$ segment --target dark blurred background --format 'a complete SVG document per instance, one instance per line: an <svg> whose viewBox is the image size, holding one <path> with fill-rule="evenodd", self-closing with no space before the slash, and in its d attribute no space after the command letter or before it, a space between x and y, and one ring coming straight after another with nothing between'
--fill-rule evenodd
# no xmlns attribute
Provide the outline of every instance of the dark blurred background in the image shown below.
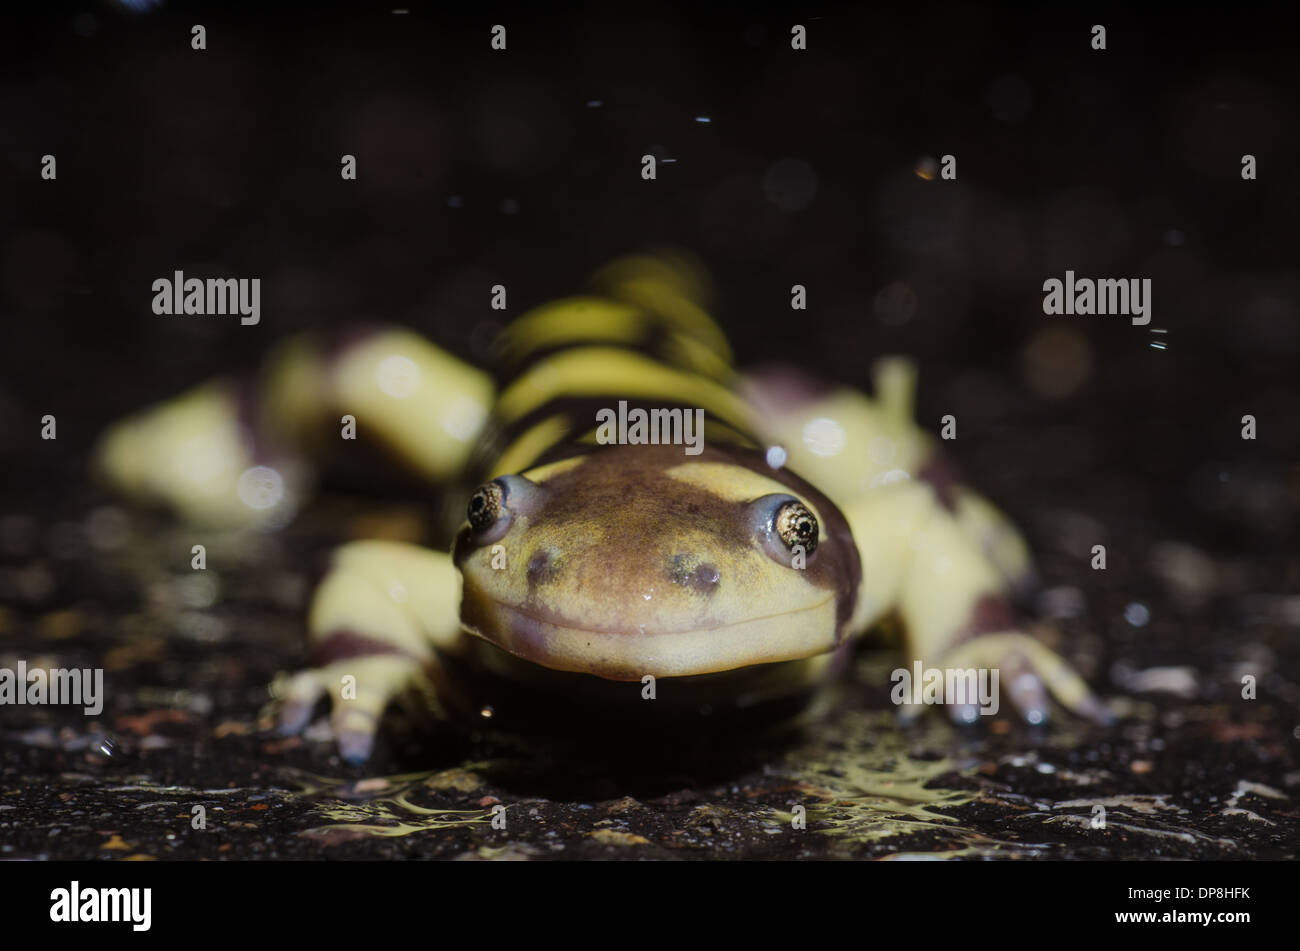
<svg viewBox="0 0 1300 951"><path fill-rule="evenodd" d="M513 9L494 4L284 5L246 11L121 0L5 8L0 31L0 663L104 667L110 686L102 717L58 706L6 710L0 737L0 857L395 857L884 855L906 849L952 857L1295 857L1300 727L1300 321L1297 37L1287 20L1249 8L1061 13L964 5L632 5ZM509 850L491 833L386 806L387 779L351 789L324 721L294 739L273 733L267 684L305 663L302 630L313 565L343 538L424 531L425 502L326 495L281 533L212 544L209 571L190 570L194 530L112 498L85 477L90 445L107 421L220 373L250 371L275 340L298 330L378 320L409 324L465 358L482 361L501 315L488 308L491 284L508 286L509 316L580 288L591 271L619 254L662 245L690 248L714 275L720 319L744 364L784 360L865 389L877 355L909 353L921 366L918 420L934 433L945 413L959 420L952 454L974 484L1025 528L1044 583L1029 610L1035 632L1086 676L1122 722L1103 733L1061 716L1048 736L999 721L962 738L931 716L920 733L897 729L887 691L889 660L863 651L838 711L792 747L738 763L729 749L677 773L611 781L606 763L454 734L392 731L367 769L377 776L441 769L417 784L421 802L459 811L519 802ZM154 316L152 282L174 273L262 279L261 321ZM1042 284L1070 270L1085 278L1150 278L1153 318L1044 316ZM769 834L795 789L821 805L811 839ZM219 815L215 833L189 833L189 804ZM1096 801L1114 812L1114 834L1087 831ZM662 159L656 182L640 179L643 153ZM944 153L957 157L957 181L934 176ZM789 310L794 283L808 287L808 311ZM359 180L340 179L341 155L357 156ZM42 415L57 415L58 440L40 439ZM794 23L807 26L807 51L789 48ZM42 155L57 156L57 181L40 179ZM1241 155L1256 156L1258 180L1241 180ZM489 49L495 23L507 26L507 51ZM1090 49L1092 25L1107 27L1107 50ZM193 24L206 26L206 51L190 49ZM1095 544L1108 547L1106 571L1090 567ZM1257 418L1258 439L1240 438L1244 414Z"/></svg>
<svg viewBox="0 0 1300 951"><path fill-rule="evenodd" d="M933 430L946 412L960 420L955 454L973 479L1025 522L1044 506L1086 499L1102 528L1138 518L1180 538L1256 555L1294 548L1300 487L1296 369L1300 365L1295 226L1300 217L1295 32L1263 15L1085 12L1078 16L941 3L894 11L832 5L699 9L655 3L531 10L413 3L237 11L141 0L7 9L0 107L0 304L5 336L0 402L5 469L34 474L33 491L57 493L107 420L219 372L250 368L275 339L299 329L378 319L412 325L466 358L482 358L494 324L487 287L505 283L512 314L578 288L594 267L625 251L670 243L699 253L717 281L720 318L744 363L786 359L865 388L870 360L889 351L915 355L922 369L919 418ZM180 268L190 275L262 278L262 323L153 316L151 282ZM1044 317L1042 282L1070 270L1088 277L1150 277L1154 317L1146 328L1119 317ZM934 179L930 164L946 152L957 156L958 181ZM1279 559L1267 587L1296 589L1296 567ZM58 415L58 444L38 439L42 414ZM791 284L808 286L808 312L789 311ZM640 156L661 157L657 182L640 179ZM358 156L359 180L340 180L342 154ZM493 23L508 27L508 51L488 48ZM807 26L808 50L790 49L790 24ZM1241 154L1257 156L1258 181L1241 180ZM57 156L58 181L40 180L43 154ZM1107 26L1107 50L1090 49L1092 23ZM190 49L193 23L207 27L207 51ZM1258 418L1258 440L1240 439L1244 413Z"/></svg>

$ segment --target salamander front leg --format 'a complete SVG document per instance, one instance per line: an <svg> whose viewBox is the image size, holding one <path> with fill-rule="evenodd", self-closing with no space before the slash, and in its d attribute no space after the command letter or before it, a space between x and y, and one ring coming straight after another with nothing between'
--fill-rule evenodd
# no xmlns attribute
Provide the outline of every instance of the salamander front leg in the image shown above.
<svg viewBox="0 0 1300 951"><path fill-rule="evenodd" d="M1020 532L1006 515L979 494L964 486L957 486L952 490L953 516L961 528L996 570L1011 590L1018 594L1032 590L1036 583L1036 575L1029 549Z"/></svg>
<svg viewBox="0 0 1300 951"><path fill-rule="evenodd" d="M962 670L976 667L998 672L998 691L1029 723L1045 723L1050 713L1049 695L1076 714L1098 722L1109 722L1111 715L1064 660L1025 632L1008 607L1004 574L980 548L963 525L940 502L930 486L909 480L863 497L845 509L860 549L864 575L857 624L866 625L892 607L900 614L905 632L905 670L912 670L919 661L923 670ZM958 722L972 722L981 709L969 699L949 707L949 715ZM912 703L904 711L911 717L920 711Z"/></svg>
<svg viewBox="0 0 1300 951"><path fill-rule="evenodd" d="M402 543L364 540L343 546L334 552L331 570L315 592L309 618L312 667L291 676L283 687L279 727L283 733L299 733L307 724L320 698L328 696L332 710L331 721L341 756L353 763L368 760L381 719L390 702L413 687L432 697L431 675L437 662L435 648L453 649L459 635L460 577L448 555Z"/></svg>

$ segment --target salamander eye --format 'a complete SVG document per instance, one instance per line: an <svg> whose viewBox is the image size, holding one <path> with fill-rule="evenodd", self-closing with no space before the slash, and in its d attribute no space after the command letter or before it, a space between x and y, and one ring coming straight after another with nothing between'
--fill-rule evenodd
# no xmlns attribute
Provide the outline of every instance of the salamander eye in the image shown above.
<svg viewBox="0 0 1300 951"><path fill-rule="evenodd" d="M793 555L797 554L796 548L801 548L805 557L811 556L818 546L819 526L816 516L804 503L790 495L774 494L759 498L750 504L754 513L756 531L762 540L769 555L784 564L790 564Z"/></svg>
<svg viewBox="0 0 1300 951"><path fill-rule="evenodd" d="M514 516L531 511L541 491L541 487L524 477L516 475L505 475L479 486L471 496L467 508L467 518L477 544L487 544L497 541L507 533Z"/></svg>
<svg viewBox="0 0 1300 951"><path fill-rule="evenodd" d="M792 549L797 545L802 545L806 553L810 555L817 548L819 529L817 519L805 505L797 500L791 500L782 505L777 511L773 519L773 529L788 549Z"/></svg>
<svg viewBox="0 0 1300 951"><path fill-rule="evenodd" d="M471 497L468 505L467 518L475 533L482 533L491 528L505 513L504 490L499 482L493 481L480 486Z"/></svg>

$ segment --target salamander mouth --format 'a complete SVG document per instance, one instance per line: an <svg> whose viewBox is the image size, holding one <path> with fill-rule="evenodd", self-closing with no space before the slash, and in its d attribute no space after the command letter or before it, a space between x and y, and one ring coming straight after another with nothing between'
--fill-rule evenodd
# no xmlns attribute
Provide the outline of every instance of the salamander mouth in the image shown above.
<svg viewBox="0 0 1300 951"><path fill-rule="evenodd" d="M586 673L612 680L633 681L648 675L659 677L690 676L809 657L834 649L838 642L835 597L828 596L808 606L768 616L747 618L713 627L663 631L633 629L591 630L559 616L540 617L516 606L485 598L465 600L461 624L467 631L524 660L550 669Z"/></svg>

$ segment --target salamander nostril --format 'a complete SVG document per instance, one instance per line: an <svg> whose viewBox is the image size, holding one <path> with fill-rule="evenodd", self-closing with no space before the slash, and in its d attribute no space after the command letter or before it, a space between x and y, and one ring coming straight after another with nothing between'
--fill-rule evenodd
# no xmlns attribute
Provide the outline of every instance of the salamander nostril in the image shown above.
<svg viewBox="0 0 1300 951"><path fill-rule="evenodd" d="M697 556L685 554L673 555L669 562L668 574L672 582L705 594L712 594L720 582L720 573L714 565L699 561Z"/></svg>
<svg viewBox="0 0 1300 951"><path fill-rule="evenodd" d="M546 583L552 580L558 572L558 565L549 550L539 549L529 558L526 577L530 588Z"/></svg>

